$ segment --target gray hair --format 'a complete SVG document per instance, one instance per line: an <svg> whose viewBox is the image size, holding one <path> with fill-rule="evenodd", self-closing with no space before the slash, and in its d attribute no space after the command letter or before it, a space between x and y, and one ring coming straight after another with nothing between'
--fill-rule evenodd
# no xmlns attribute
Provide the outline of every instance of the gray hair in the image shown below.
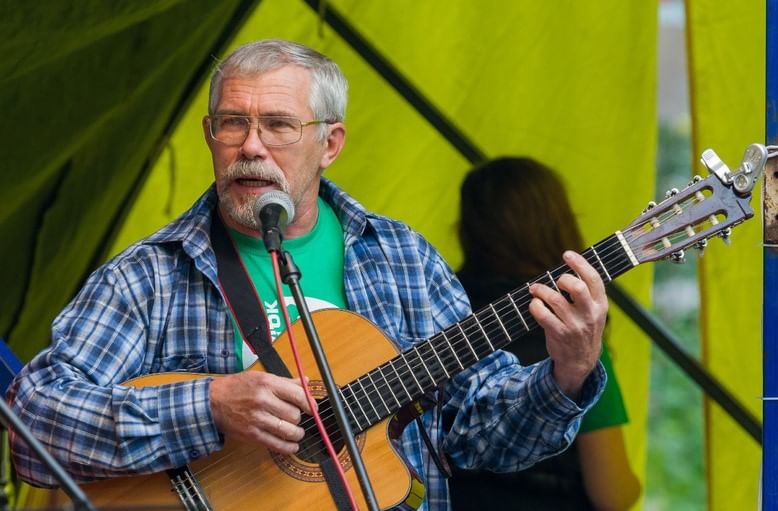
<svg viewBox="0 0 778 511"><path fill-rule="evenodd" d="M268 39L245 44L238 48L215 67L211 77L208 110L209 115L213 115L220 100L222 83L226 76L249 76L262 74L289 65L296 65L309 70L312 79L309 97L309 104L315 119L341 123L345 118L348 84L337 64L325 56L312 49L297 43L275 39ZM325 123L318 126L320 139L324 140L327 131Z"/></svg>

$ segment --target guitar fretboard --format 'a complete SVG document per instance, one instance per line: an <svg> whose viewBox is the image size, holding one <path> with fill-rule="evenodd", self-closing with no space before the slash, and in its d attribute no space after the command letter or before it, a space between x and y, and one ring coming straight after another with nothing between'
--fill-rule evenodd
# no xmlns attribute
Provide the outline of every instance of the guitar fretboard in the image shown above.
<svg viewBox="0 0 778 511"><path fill-rule="evenodd" d="M552 271L547 272L482 308L424 342L418 344L341 388L341 395L354 431L360 433L436 388L442 383L495 351L522 337L539 326L529 313L528 307L532 297L529 291L530 284L538 282L557 289L556 282L562 274L574 272L566 265L562 265ZM609 282L638 264L617 232L581 254L597 270L604 282ZM320 413L328 411L330 406L326 399L319 404Z"/></svg>

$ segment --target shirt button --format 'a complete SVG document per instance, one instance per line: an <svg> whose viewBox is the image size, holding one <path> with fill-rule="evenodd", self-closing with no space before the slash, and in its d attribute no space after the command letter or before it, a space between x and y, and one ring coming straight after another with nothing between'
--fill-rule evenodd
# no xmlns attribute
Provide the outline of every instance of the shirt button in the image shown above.
<svg viewBox="0 0 778 511"><path fill-rule="evenodd" d="M198 458L200 455L199 450L193 449L195 450L190 451L190 457L193 458Z"/></svg>
<svg viewBox="0 0 778 511"><path fill-rule="evenodd" d="M229 358L229 351L227 349L223 349L221 353L223 357L227 358L228 356Z"/></svg>

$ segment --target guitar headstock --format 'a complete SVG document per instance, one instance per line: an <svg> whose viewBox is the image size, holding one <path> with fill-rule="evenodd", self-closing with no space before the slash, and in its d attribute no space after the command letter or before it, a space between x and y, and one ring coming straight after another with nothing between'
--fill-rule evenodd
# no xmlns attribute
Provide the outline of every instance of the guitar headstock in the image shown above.
<svg viewBox="0 0 778 511"><path fill-rule="evenodd" d="M683 262L685 248L693 247L704 249L709 238L719 235L727 241L732 227L753 216L755 211L749 205L755 183L764 168L768 155L765 145L753 144L747 148L742 162L735 172L731 172L711 149L706 150L701 157L702 162L712 174L704 179L698 176L683 190L674 189L668 192L666 199L658 204L653 203L634 221L621 232L639 263L669 258L677 262Z"/></svg>

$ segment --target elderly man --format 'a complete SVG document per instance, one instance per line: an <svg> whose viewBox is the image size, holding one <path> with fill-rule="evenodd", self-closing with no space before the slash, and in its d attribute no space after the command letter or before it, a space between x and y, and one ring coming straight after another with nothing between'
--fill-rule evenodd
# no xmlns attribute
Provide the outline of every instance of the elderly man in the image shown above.
<svg viewBox="0 0 778 511"><path fill-rule="evenodd" d="M213 249L213 224L222 221L264 306L272 336L279 335L278 307L287 301L276 297L271 265L259 239L260 227L252 209L258 197L277 189L289 194L297 212L285 231L286 247L305 274L306 302L358 312L379 327L400 351L409 349L468 316L470 309L464 290L438 253L419 235L403 224L371 213L321 175L336 160L345 142L346 81L335 63L307 47L285 41L269 40L243 45L219 64L212 75L208 116L202 121L206 142L212 155L216 183L183 216L100 267L52 324L52 345L28 364L14 382L9 393L14 409L78 481L163 472L214 456L232 441L272 453L274 461L297 453L310 409L299 381L259 370L245 370L256 358L241 337L225 297ZM396 445L426 487L420 509L449 509L444 471L446 459L461 467L506 471L520 469L569 446L581 417L601 393L605 377L598 358L607 302L601 277L580 255L568 252L564 261L574 271L547 285L535 284L527 289L527 304L515 307L523 323L535 321L545 330L549 359L527 368L499 348L466 360L452 345L450 354L434 353L441 365L424 364L439 403L405 428ZM56 482L20 440L14 437L14 463L22 479L48 487ZM222 374L140 386L123 385L128 379L168 371ZM369 352L372 344L356 338L357 350ZM284 495L292 503L306 492ZM385 473L382 478L405 476Z"/></svg>

